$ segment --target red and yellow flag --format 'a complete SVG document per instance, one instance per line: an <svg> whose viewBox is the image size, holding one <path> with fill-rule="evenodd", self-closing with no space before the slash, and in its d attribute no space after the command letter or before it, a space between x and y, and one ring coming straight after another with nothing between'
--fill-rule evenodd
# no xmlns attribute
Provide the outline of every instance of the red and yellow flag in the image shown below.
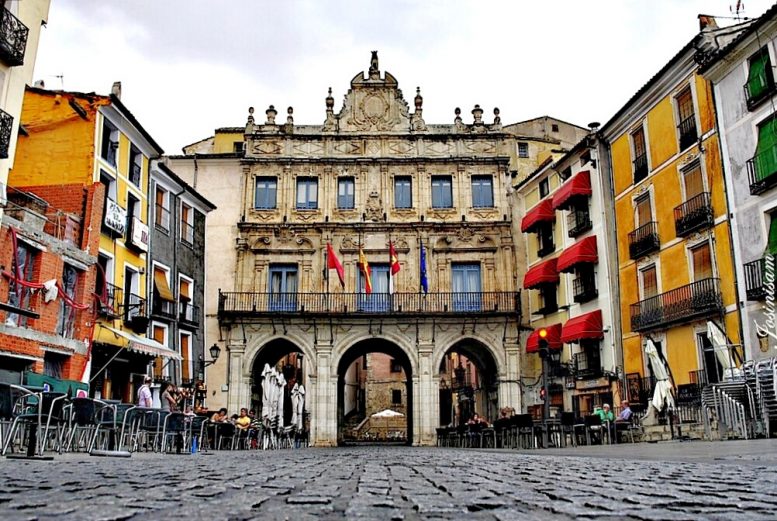
<svg viewBox="0 0 777 521"><path fill-rule="evenodd" d="M390 272L392 276L397 274L401 268L398 258L397 253L394 247L393 242L389 242L389 246L390 268Z"/></svg>
<svg viewBox="0 0 777 521"><path fill-rule="evenodd" d="M362 273L365 283L365 292L370 295L372 292L371 271L366 257L361 246L360 245L359 251L359 255L358 266Z"/></svg>

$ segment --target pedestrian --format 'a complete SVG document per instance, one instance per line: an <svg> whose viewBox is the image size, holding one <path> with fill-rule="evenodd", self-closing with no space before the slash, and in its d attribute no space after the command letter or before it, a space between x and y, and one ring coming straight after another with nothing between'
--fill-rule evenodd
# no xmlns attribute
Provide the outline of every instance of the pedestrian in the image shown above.
<svg viewBox="0 0 777 521"><path fill-rule="evenodd" d="M176 412L177 410L177 404L175 398L175 387L172 383L168 382L164 382L161 388L161 408L163 411Z"/></svg>
<svg viewBox="0 0 777 521"><path fill-rule="evenodd" d="M152 395L150 387L152 380L150 376L145 376L143 385L139 389L137 395L137 403L138 407L151 408L153 403Z"/></svg>

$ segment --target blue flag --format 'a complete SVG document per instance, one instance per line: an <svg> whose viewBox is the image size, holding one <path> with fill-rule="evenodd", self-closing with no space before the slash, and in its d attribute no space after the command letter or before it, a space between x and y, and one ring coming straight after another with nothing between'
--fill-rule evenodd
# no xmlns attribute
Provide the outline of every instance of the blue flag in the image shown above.
<svg viewBox="0 0 777 521"><path fill-rule="evenodd" d="M428 282L426 264L426 251L423 244L421 244L420 257L420 284L421 288L425 294L428 294Z"/></svg>

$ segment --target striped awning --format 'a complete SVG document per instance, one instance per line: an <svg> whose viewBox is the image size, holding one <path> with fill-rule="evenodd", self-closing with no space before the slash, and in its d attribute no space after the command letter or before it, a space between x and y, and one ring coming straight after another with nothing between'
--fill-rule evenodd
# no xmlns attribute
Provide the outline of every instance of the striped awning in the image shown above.
<svg viewBox="0 0 777 521"><path fill-rule="evenodd" d="M102 326L109 330L116 335L129 341L126 347L128 350L149 355L155 357L160 357L169 358L177 360L182 360L182 356L178 353L168 348L155 340L138 336L116 329L106 326Z"/></svg>

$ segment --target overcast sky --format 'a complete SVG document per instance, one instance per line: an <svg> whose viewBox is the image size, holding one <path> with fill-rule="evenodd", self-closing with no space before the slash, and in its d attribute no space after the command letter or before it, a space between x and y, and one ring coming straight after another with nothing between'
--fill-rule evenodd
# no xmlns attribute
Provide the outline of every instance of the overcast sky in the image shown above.
<svg viewBox="0 0 777 521"><path fill-rule="evenodd" d="M492 121L492 109L499 106L504 124L548 114L585 127L591 121L605 122L698 31L698 13L731 16L729 8L737 0L518 0L499 2L467 0L342 0L52 0L48 24L42 33L34 79L44 79L47 88L108 94L113 81L122 81L123 101L168 154L179 154L182 146L211 135L216 127L245 125L248 106L254 106L263 122L266 106L274 104L284 122L287 106L293 106L296 124L322 124L328 87L332 86L338 112L352 76L369 68L370 50L379 50L380 69L394 74L411 108L416 86L421 86L426 124L453 122L455 107L461 107L465 122L471 122L471 109L477 102L486 110L485 121ZM745 0L745 16L756 17L770 7L771 0ZM719 19L726 26L734 20Z"/></svg>

